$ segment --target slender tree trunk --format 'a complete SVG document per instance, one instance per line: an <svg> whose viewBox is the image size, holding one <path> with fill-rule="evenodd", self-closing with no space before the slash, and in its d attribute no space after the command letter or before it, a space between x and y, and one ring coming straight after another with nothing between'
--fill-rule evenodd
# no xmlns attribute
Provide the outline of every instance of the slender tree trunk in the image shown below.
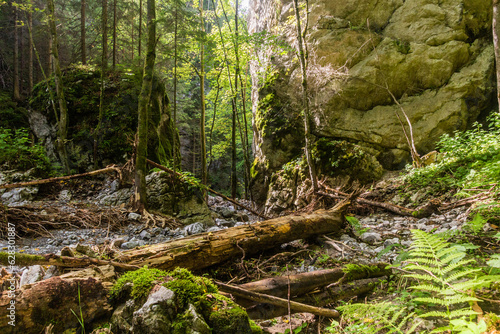
<svg viewBox="0 0 500 334"><path fill-rule="evenodd" d="M31 96L33 88L34 83L33 82L33 47L30 42L28 46L29 53L28 51L28 56L29 60L28 61L28 70L29 90L29 95ZM31 7L28 13L28 30L29 36L31 36L32 24L32 14Z"/></svg>
<svg viewBox="0 0 500 334"><path fill-rule="evenodd" d="M47 65L48 67L47 72L47 76L50 77L52 75L53 71L53 57L52 55L53 41L51 36L49 36L48 43L48 50ZM49 28L50 30L50 27Z"/></svg>
<svg viewBox="0 0 500 334"><path fill-rule="evenodd" d="M69 174L70 171L69 166L69 161L66 149L66 145L68 122L68 116L67 105L64 94L64 88L62 80L62 72L60 66L58 52L58 43L56 26L55 21L55 13L53 0L47 0L47 6L49 14L49 21L50 31L52 38L52 56L54 61L55 71L55 81L57 98L59 103L59 109L60 113L59 117L58 128L59 136L57 145L65 172Z"/></svg>
<svg viewBox="0 0 500 334"><path fill-rule="evenodd" d="M201 166L201 178L202 184L206 186L208 177L207 176L206 146L205 125L206 112L205 107L205 84L204 86L205 77L204 42L201 42L200 47L200 85L201 105L200 128L200 144ZM201 23L202 31L205 32L205 28L203 16L203 0L200 0L200 19ZM204 197L208 196L207 195L206 191L203 191Z"/></svg>
<svg viewBox="0 0 500 334"><path fill-rule="evenodd" d="M305 141L305 152L309 170L310 177L315 193L318 189L318 185L316 172L313 160L311 154L312 138L310 120L310 114L308 94L307 72L306 61L306 56L304 49L300 15L299 11L298 0L294 0L294 6L296 19L297 33L298 55L301 67L303 95L304 117Z"/></svg>
<svg viewBox="0 0 500 334"><path fill-rule="evenodd" d="M81 51L81 60L83 65L86 65L87 62L86 57L86 28L85 24L86 18L86 0L81 0Z"/></svg>
<svg viewBox="0 0 500 334"><path fill-rule="evenodd" d="M21 99L20 95L19 78L19 46L18 23L18 10L16 6L13 6L14 14L14 41L13 64L13 96L16 101Z"/></svg>
<svg viewBox="0 0 500 334"><path fill-rule="evenodd" d="M493 38L495 54L496 66L497 88L497 98L500 109L500 46L499 42L500 30L500 17L499 4L499 0L493 0L493 13L492 22Z"/></svg>
<svg viewBox="0 0 500 334"><path fill-rule="evenodd" d="M234 44L235 48L235 54L236 58L235 79L234 100L233 105L234 103L232 118L232 149L231 172L231 190L232 198L235 199L236 198L237 188L236 163L237 165L236 146L236 129L237 107L238 83L239 65L239 61L237 49L238 49L237 41L238 37L238 32L237 28L238 22L238 0L236 0L236 4L235 25L236 28L235 33L235 40Z"/></svg>
<svg viewBox="0 0 500 334"><path fill-rule="evenodd" d="M178 52L178 7L177 9L178 4L176 2L174 25L174 67L173 90L173 124L174 130L172 134L173 170L180 169L180 162L177 158L181 155L178 155L179 149L176 138L177 134L177 80Z"/></svg>
<svg viewBox="0 0 500 334"><path fill-rule="evenodd" d="M108 26L107 22L108 12L108 6L107 1L109 0L102 0L102 62L101 66L103 71L107 71L108 49L108 39L107 37L108 33Z"/></svg>
<svg viewBox="0 0 500 334"><path fill-rule="evenodd" d="M136 207L141 211L147 208L146 187L145 177L147 172L147 149L148 115L148 106L152 89L152 84L154 71L154 67L156 55L155 51L156 41L156 23L155 0L147 0L147 15L148 19L147 23L148 31L147 52L143 75L141 91L139 98L138 117L138 136L136 161L135 190L134 194Z"/></svg>
<svg viewBox="0 0 500 334"><path fill-rule="evenodd" d="M135 22L134 18L132 21L131 28L131 48L130 46L131 52L131 64L133 63L134 59L134 45L135 47L134 40L134 20Z"/></svg>
<svg viewBox="0 0 500 334"><path fill-rule="evenodd" d="M140 0L139 11L139 22L138 41L138 55L139 59L141 58L141 54L142 32L142 22L143 4L143 0ZM139 61L140 63L140 60Z"/></svg>
<svg viewBox="0 0 500 334"><path fill-rule="evenodd" d="M117 0L114 0L113 7L113 59L112 68L114 72L116 68L116 58L117 38Z"/></svg>

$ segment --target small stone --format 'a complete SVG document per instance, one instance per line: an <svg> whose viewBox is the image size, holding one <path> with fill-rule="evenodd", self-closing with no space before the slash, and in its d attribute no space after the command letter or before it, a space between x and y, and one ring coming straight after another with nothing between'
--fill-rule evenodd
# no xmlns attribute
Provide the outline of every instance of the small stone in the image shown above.
<svg viewBox="0 0 500 334"><path fill-rule="evenodd" d="M359 237L365 242L371 244L373 244L381 241L382 239L380 234L375 232L365 232Z"/></svg>
<svg viewBox="0 0 500 334"><path fill-rule="evenodd" d="M220 209L220 214L225 218L232 218L238 212L232 208L228 207L224 207Z"/></svg>
<svg viewBox="0 0 500 334"><path fill-rule="evenodd" d="M128 214L127 218L131 220L139 221L141 219L141 215L133 212L132 212Z"/></svg>
<svg viewBox="0 0 500 334"><path fill-rule="evenodd" d="M206 231L210 233L211 232L215 232L221 230L222 230L222 228L217 226L212 226L214 227L211 227Z"/></svg>
<svg viewBox="0 0 500 334"><path fill-rule="evenodd" d="M20 283L21 287L27 284L32 284L39 281L43 278L44 272L42 266L38 265L34 265L25 270L21 276Z"/></svg>
<svg viewBox="0 0 500 334"><path fill-rule="evenodd" d="M386 239L384 242L384 246L385 248L395 244L399 244L400 242L399 238L393 238L391 239Z"/></svg>
<svg viewBox="0 0 500 334"><path fill-rule="evenodd" d="M205 231L204 227L202 223L196 222L198 223L191 224L185 227L184 229L187 233L188 235L192 235L202 233Z"/></svg>
<svg viewBox="0 0 500 334"><path fill-rule="evenodd" d="M152 235L156 236L162 233L163 231L163 229L159 227L156 227L151 230Z"/></svg>
<svg viewBox="0 0 500 334"><path fill-rule="evenodd" d="M139 238L143 240L150 240L151 238L151 234L147 231L146 230L142 231L139 235Z"/></svg>
<svg viewBox="0 0 500 334"><path fill-rule="evenodd" d="M62 202L69 202L71 200L72 196L71 192L69 190L65 189L60 192L58 196L58 200Z"/></svg>
<svg viewBox="0 0 500 334"><path fill-rule="evenodd" d="M130 241L122 244L121 247L123 249L132 249L136 247L140 246L140 245L139 241Z"/></svg>

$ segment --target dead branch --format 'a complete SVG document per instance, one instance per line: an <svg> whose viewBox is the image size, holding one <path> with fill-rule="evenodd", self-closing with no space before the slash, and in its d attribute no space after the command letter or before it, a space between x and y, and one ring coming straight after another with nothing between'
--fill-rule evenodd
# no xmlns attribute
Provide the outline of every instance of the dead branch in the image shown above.
<svg viewBox="0 0 500 334"><path fill-rule="evenodd" d="M114 166L107 167L103 169L93 171L81 174L72 175L39 180L9 184L0 184L0 189L8 189L33 186L50 183L79 178L88 176L92 176L113 171L120 174L119 168L113 165Z"/></svg>
<svg viewBox="0 0 500 334"><path fill-rule="evenodd" d="M219 289L222 291L257 302L261 303L265 303L282 307L287 308L290 304L290 308L296 312L306 312L330 318L339 318L339 312L335 310L323 308L312 306L297 302L293 301L289 301L285 299L264 294L253 292L234 286L227 285L223 283L219 282L215 282Z"/></svg>

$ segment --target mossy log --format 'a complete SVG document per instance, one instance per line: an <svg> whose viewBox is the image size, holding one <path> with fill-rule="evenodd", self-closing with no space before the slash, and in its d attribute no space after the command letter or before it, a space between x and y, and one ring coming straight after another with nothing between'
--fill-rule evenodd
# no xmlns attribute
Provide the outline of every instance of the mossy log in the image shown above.
<svg viewBox="0 0 500 334"><path fill-rule="evenodd" d="M356 266L360 270L353 270L351 266L320 270L287 276L274 277L239 285L238 287L249 291L267 294L279 297L286 297L289 289L292 297L304 295L318 288L326 286L336 282L343 284L355 280L385 276L390 275L392 271L385 268L389 265L386 263L381 263L371 266ZM244 306L244 301L242 300L239 304Z"/></svg>
<svg viewBox="0 0 500 334"><path fill-rule="evenodd" d="M312 305L310 306L320 308L332 303L342 300L347 300L365 295L374 289L378 285L380 284L381 278L370 278L368 279L357 280L346 284L344 284L327 288L319 292L308 294L302 296L294 297L293 301L301 304ZM248 315L251 319L269 319L288 314L288 308L285 306L268 303L260 303L246 308ZM309 311L304 311L291 307L291 313L304 312L314 313ZM241 305L243 296L238 296L236 302ZM222 287L221 291L225 291Z"/></svg>
<svg viewBox="0 0 500 334"><path fill-rule="evenodd" d="M346 202L330 210L320 210L313 213L281 217L248 225L244 225L214 232L200 234L159 244L149 246L124 252L115 259L116 261L133 265L170 270L178 266L189 269L199 269L220 263L234 257L257 253L294 240L307 238L318 235L341 231L344 224L343 210L350 204Z"/></svg>
<svg viewBox="0 0 500 334"><path fill-rule="evenodd" d="M111 316L112 308L108 301L108 293L113 285L109 280L114 279L114 272L112 266L105 266L94 269L89 269L51 278L31 285L26 285L16 291L6 290L0 293L0 318L5 320L0 322L0 333L42 333L49 324L53 325L53 333L63 333L66 329L80 327L78 319L75 314L82 317L86 323Z"/></svg>

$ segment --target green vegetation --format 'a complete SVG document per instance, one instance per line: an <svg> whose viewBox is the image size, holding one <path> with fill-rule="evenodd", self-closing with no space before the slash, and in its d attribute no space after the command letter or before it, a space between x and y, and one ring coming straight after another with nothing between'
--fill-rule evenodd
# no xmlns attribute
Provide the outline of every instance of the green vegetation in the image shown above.
<svg viewBox="0 0 500 334"><path fill-rule="evenodd" d="M500 180L500 117L497 113L489 117L489 130L484 129L480 124L476 123L472 129L464 132L456 132L453 136L443 135L437 145L440 152L438 162L423 168L416 168L408 167L407 173L403 178L407 186L411 189L418 189L429 186L429 194L438 195L451 190L460 191L459 196L467 196L472 194L469 189L487 189Z"/></svg>
<svg viewBox="0 0 500 334"><path fill-rule="evenodd" d="M0 165L4 164L9 168L23 171L31 168L35 169L36 175L41 176L45 176L49 174L50 168L50 161L46 155L44 147L38 143L33 143L29 137L29 131L25 128L21 128L14 130L0 128Z"/></svg>
<svg viewBox="0 0 500 334"><path fill-rule="evenodd" d="M124 275L120 277L114 285L111 291L111 298L117 298L123 287L127 283L132 283L133 285L131 293L131 297L137 299L146 297L149 293L155 282L167 276L168 274L167 272L157 269L151 269L144 267L140 269L135 271L125 273Z"/></svg>
<svg viewBox="0 0 500 334"><path fill-rule="evenodd" d="M217 293L218 290L214 284L208 279L203 277L195 276L188 270L181 268L177 268L167 274L167 275L173 278L162 285L171 290L175 293L178 306L183 309L187 307L190 304L195 304L199 302L201 297L208 293Z"/></svg>
<svg viewBox="0 0 500 334"><path fill-rule="evenodd" d="M353 333L357 332L368 333L412 333L417 330L421 333L428 333L420 326L425 318L430 318L437 322L437 328L433 329L431 333L458 333L463 334L482 333L489 327L484 320L476 321L477 312L472 307L482 300L475 295L479 290L489 286L498 280L500 276L488 275L486 269L478 267L475 258L470 258L466 252L466 248L450 244L442 237L417 230L412 230L413 244L408 253L408 258L403 261L403 278L408 279L414 284L410 288L413 292L400 291L397 298L391 297L392 301L362 304L351 304L338 307L342 314L341 322L334 321L327 329L330 333ZM499 265L494 259L487 264ZM495 317L489 317L491 323L495 322Z"/></svg>

